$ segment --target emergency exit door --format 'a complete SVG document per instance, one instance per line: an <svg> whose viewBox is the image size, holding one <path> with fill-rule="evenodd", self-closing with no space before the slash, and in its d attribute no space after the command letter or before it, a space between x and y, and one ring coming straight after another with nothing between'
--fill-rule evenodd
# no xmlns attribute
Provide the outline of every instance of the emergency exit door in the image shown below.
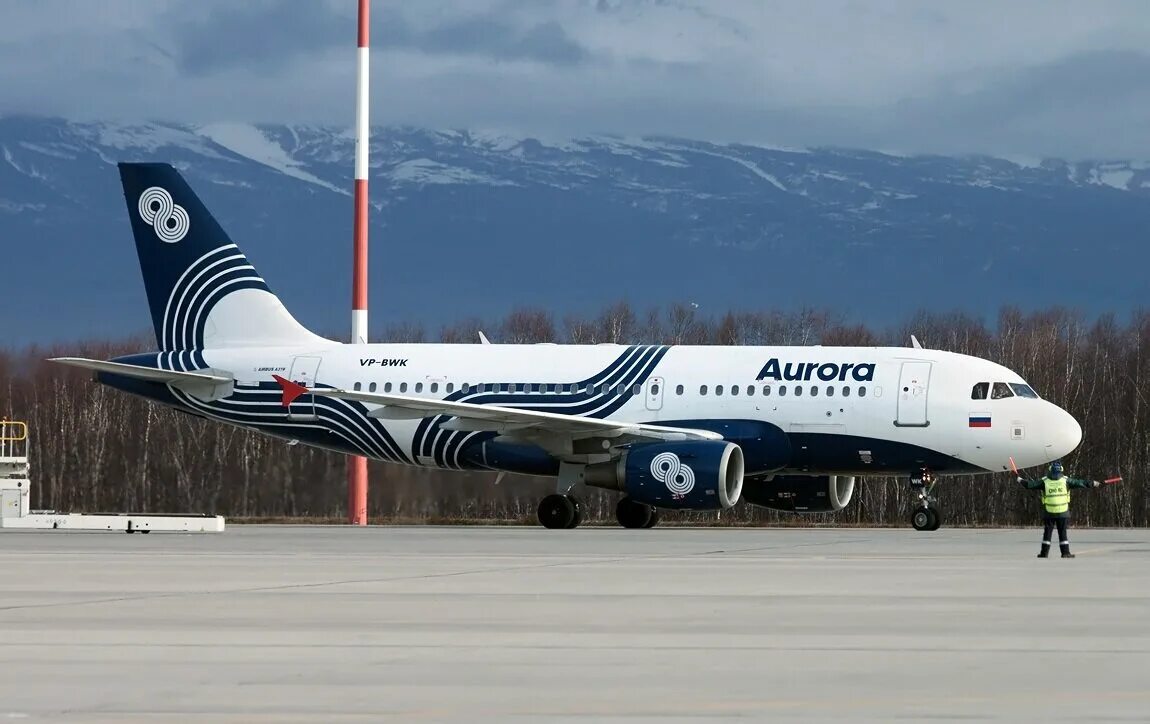
<svg viewBox="0 0 1150 724"><path fill-rule="evenodd" d="M321 357L301 356L294 358L289 377L291 381L309 388L315 387ZM312 420L316 419L314 396L309 394L303 394L290 404L288 412L289 419L300 420Z"/></svg>
<svg viewBox="0 0 1150 724"><path fill-rule="evenodd" d="M664 381L662 377L652 377L648 379L646 386L646 408L651 411L657 411L661 409L663 403Z"/></svg>
<svg viewBox="0 0 1150 724"><path fill-rule="evenodd" d="M932 362L902 362L899 382L896 425L907 427L924 427L929 425L928 410L928 393Z"/></svg>

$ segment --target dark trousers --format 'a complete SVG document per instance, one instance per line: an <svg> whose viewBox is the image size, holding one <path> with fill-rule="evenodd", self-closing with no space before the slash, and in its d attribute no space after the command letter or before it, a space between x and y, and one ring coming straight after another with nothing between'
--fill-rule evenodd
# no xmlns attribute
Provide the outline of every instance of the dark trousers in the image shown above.
<svg viewBox="0 0 1150 724"><path fill-rule="evenodd" d="M1042 545L1042 551L1048 551L1051 544L1051 535L1054 528L1057 527L1059 537L1060 547L1063 552L1069 552L1069 543L1067 531L1068 518L1064 516L1044 516L1044 531Z"/></svg>

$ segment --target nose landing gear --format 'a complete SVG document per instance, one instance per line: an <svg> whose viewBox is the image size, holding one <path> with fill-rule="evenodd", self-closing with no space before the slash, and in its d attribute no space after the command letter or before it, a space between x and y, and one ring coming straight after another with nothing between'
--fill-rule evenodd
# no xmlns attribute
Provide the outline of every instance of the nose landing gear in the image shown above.
<svg viewBox="0 0 1150 724"><path fill-rule="evenodd" d="M941 515L937 507L933 505L938 501L932 494L933 489L937 482L932 472L926 468L922 468L917 475L912 476L910 480L911 489L917 498L914 503L910 519L912 527L918 531L937 531L941 525Z"/></svg>

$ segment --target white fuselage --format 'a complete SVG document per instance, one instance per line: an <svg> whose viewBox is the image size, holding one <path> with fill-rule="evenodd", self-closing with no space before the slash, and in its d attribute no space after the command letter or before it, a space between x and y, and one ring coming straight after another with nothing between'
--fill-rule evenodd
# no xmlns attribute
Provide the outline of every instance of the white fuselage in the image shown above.
<svg viewBox="0 0 1150 724"><path fill-rule="evenodd" d="M1026 385L1020 376L1001 365L965 355L919 348L772 347L569 345L331 344L301 348L267 347L204 350L203 358L211 368L235 375L237 391L247 391L246 403L228 399L207 403L181 395L178 403L199 413L285 437L398 462L446 468L475 467L502 468L465 452L476 433L448 432L417 419L366 420L374 405L347 406L335 419L308 396L283 409L271 377L273 373L313 386L455 400L599 417L609 420L712 427L720 432L732 421L757 421L782 430L793 446L788 460L775 470L817 473L910 472L927 465L943 473L1008 470L1011 458L1020 467L1040 465L1069 453L1080 442L1081 428L1068 413L1043 399L1015 396L998 399L971 399L978 383ZM294 431L327 426L332 444ZM370 426L383 427L390 444L374 439ZM755 441L734 439L746 447Z"/></svg>

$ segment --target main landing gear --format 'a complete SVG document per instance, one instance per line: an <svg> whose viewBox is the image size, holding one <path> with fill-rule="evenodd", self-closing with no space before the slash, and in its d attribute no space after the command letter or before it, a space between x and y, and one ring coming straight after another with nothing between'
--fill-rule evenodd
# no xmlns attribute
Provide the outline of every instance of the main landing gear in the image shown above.
<svg viewBox="0 0 1150 724"><path fill-rule="evenodd" d="M937 507L933 505L937 500L931 493L937 482L933 474L929 469L922 468L917 475L911 477L910 482L911 488L916 497L914 502L910 520L912 527L918 531L937 531L941 525L941 515Z"/></svg>
<svg viewBox="0 0 1150 724"><path fill-rule="evenodd" d="M629 497L624 497L618 501L616 508L616 518L620 525L626 528L652 528L658 523L660 515L657 508L634 500Z"/></svg>
<svg viewBox="0 0 1150 724"><path fill-rule="evenodd" d="M538 508L537 514L540 524L549 529L573 529L582 523L585 513L584 503L578 498L569 494L552 494L543 498ZM616 506L616 517L620 525L626 528L652 528L659 522L660 516L658 508L638 502L628 497L623 497Z"/></svg>
<svg viewBox="0 0 1150 724"><path fill-rule="evenodd" d="M539 505L537 514L540 524L549 529L571 529L580 525L584 520L585 507L582 501L572 493L583 482L584 466L573 463L561 463L558 476L556 493L544 497ZM660 516L657 508L625 496L619 500L616 509L616 517L620 525L626 528L652 528L658 523Z"/></svg>
<svg viewBox="0 0 1150 724"><path fill-rule="evenodd" d="M546 528L553 529L572 529L576 527L583 521L585 508L581 500L574 496L563 494L552 494L543 498L537 512L539 522Z"/></svg>

